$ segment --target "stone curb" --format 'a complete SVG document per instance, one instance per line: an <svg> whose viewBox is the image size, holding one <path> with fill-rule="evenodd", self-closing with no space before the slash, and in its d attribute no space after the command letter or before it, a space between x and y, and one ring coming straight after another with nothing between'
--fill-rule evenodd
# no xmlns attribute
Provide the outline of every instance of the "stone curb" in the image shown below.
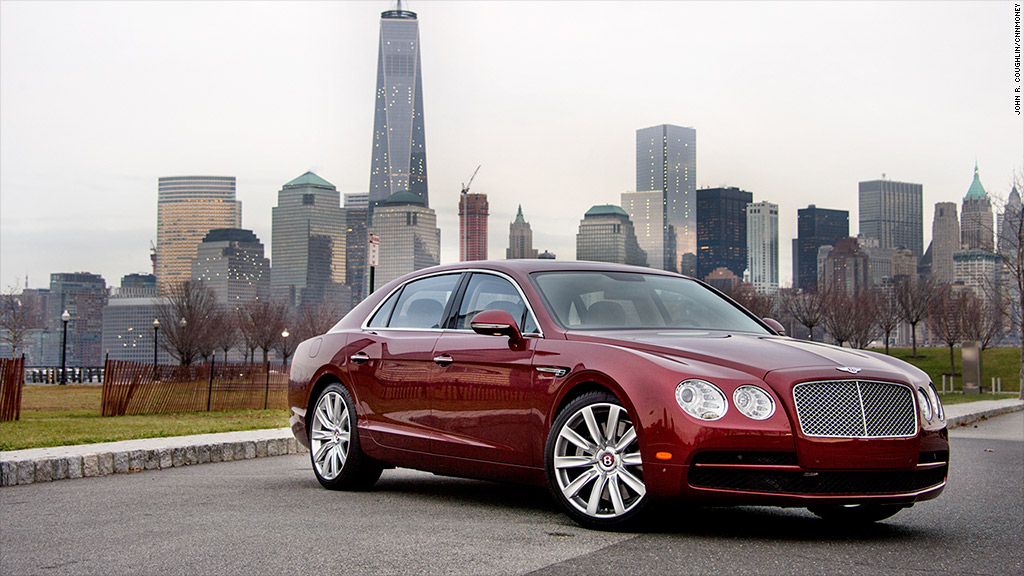
<svg viewBox="0 0 1024 576"><path fill-rule="evenodd" d="M104 451L101 445L96 445L97 451L73 454L37 457L27 456L19 459L18 452L6 452L0 460L0 486L11 486L70 479L104 476L203 464L305 453L309 452L290 433L286 436L272 438L250 439L135 449L119 449ZM70 452L83 452L79 449Z"/></svg>
<svg viewBox="0 0 1024 576"><path fill-rule="evenodd" d="M985 410L970 413L954 417L947 418L947 427L950 428L968 426L980 421L993 417L1005 414L1024 410L1024 401L1017 403Z"/></svg>

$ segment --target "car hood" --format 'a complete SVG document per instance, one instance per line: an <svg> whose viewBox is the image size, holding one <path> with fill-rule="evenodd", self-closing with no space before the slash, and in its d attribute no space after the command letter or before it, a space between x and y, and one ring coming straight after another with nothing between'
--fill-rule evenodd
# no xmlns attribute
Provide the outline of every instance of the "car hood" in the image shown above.
<svg viewBox="0 0 1024 576"><path fill-rule="evenodd" d="M670 357L720 366L745 373L765 381L772 372L784 372L798 379L848 377L855 373L857 377L901 381L909 383L927 376L916 368L904 362L882 354L777 336L715 331L695 331L675 330L657 331L646 330L642 331L606 331L572 332L566 334L566 339L591 341L635 349Z"/></svg>

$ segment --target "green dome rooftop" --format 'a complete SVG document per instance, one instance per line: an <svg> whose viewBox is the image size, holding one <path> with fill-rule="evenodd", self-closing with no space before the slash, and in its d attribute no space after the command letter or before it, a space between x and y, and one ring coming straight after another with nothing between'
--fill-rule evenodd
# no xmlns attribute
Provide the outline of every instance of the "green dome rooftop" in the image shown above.
<svg viewBox="0 0 1024 576"><path fill-rule="evenodd" d="M332 190L337 189L334 185L310 171L309 171L285 184L283 188L311 187L326 188Z"/></svg>
<svg viewBox="0 0 1024 576"><path fill-rule="evenodd" d="M980 181L978 171L978 167L976 162L973 180L963 201L974 200L985 200L988 196Z"/></svg>
<svg viewBox="0 0 1024 576"><path fill-rule="evenodd" d="M412 205L425 206L427 205L420 196L407 190L403 190L395 193L383 201L380 205L387 206Z"/></svg>
<svg viewBox="0 0 1024 576"><path fill-rule="evenodd" d="M621 207L613 205L595 205L585 213L585 217L596 216L607 216L611 215L616 216L622 216L627 218L630 216Z"/></svg>

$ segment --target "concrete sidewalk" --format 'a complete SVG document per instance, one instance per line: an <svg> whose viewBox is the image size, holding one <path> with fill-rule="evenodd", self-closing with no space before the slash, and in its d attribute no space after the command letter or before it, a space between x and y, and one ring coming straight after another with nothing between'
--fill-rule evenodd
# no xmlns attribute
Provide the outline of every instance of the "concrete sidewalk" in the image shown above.
<svg viewBox="0 0 1024 576"><path fill-rule="evenodd" d="M199 464L266 457L307 452L306 448L297 443L289 428L279 428L237 432L134 440L106 443L0 452L0 486L5 486L162 469ZM971 402L944 407L949 428L968 425L983 419L1014 411L1024 410L1024 401L1016 399Z"/></svg>

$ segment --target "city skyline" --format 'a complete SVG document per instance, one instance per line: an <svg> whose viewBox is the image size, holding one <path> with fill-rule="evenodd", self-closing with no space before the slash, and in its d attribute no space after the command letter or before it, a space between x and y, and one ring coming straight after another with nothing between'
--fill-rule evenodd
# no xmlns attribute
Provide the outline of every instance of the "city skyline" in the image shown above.
<svg viewBox="0 0 1024 576"><path fill-rule="evenodd" d="M487 194L491 205L490 257L501 259L519 203L531 216L535 245L567 257L574 253L574 228L590 205L614 203L635 185L635 131L659 123L693 127L699 134L696 188L734 186L754 192L754 200L779 204L782 283L790 281L789 240L796 235L796 211L810 204L857 213L857 184L877 177L923 184L925 247L935 202L960 202L970 184L975 160L988 193L1004 199L1024 154L1022 121L1012 110L1012 3L946 3L940 13L926 13L914 4L813 4L595 3L582 15L576 3L402 3L418 15L423 50L425 127L431 146L430 199L442 230L440 262L457 262L459 185L476 165L482 165L473 190ZM366 193L376 62L372 50L387 1L357 3L43 4L0 3L0 237L0 283L43 287L52 272L90 271L112 281L132 272L149 272L149 241L156 241L156 183L166 174L223 174L237 177L237 199L247 207L241 226L270 239L270 212L281 183L311 168L345 193ZM687 53L686 74L648 91L642 81ZM699 22L683 40L670 31L683 22ZM183 31L196 40L186 47L175 38ZM515 41L525 33L536 39L531 47Z"/></svg>

